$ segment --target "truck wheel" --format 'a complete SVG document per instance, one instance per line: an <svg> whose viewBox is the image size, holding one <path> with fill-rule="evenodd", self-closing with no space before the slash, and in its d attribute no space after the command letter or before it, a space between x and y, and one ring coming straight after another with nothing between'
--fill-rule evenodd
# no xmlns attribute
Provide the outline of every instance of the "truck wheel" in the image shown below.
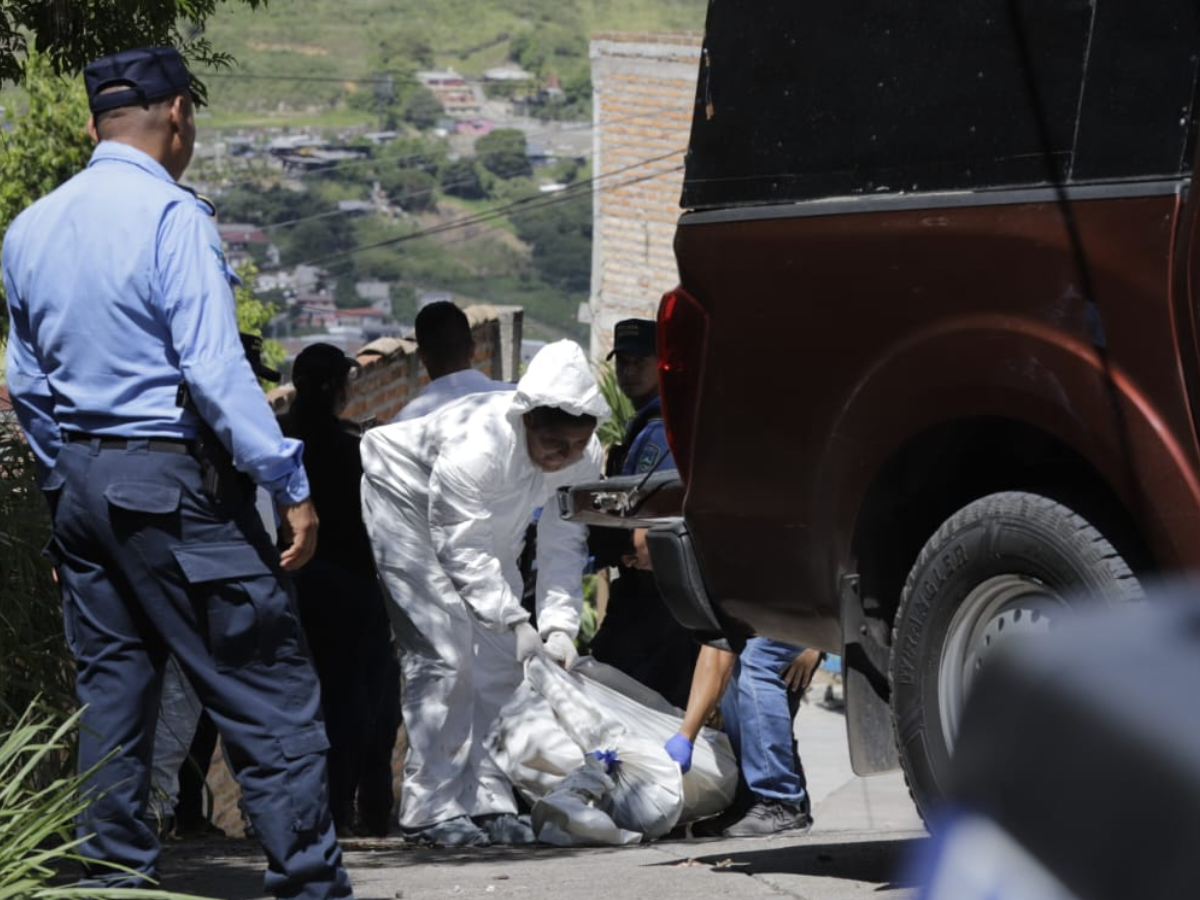
<svg viewBox="0 0 1200 900"><path fill-rule="evenodd" d="M901 764L918 810L927 820L940 800L963 705L975 677L1003 641L1050 631L1070 605L1088 601L1119 602L1140 598L1141 588L1129 567L1107 539L1077 513L1046 497L1020 492L1004 492L981 498L951 516L925 545L906 581L894 625L890 673L893 720Z"/></svg>

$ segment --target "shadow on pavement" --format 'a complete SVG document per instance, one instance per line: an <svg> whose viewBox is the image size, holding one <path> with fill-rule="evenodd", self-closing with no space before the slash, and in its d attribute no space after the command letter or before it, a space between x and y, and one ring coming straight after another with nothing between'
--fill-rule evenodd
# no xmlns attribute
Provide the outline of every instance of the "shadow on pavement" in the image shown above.
<svg viewBox="0 0 1200 900"><path fill-rule="evenodd" d="M166 890L228 900L255 900L264 896L263 879L266 867L266 860L257 842L237 839L215 839L182 842L165 845L160 860L161 886Z"/></svg>
<svg viewBox="0 0 1200 900"><path fill-rule="evenodd" d="M833 878L874 883L888 889L916 886L915 882L908 878L909 862L927 838L915 838L819 844L803 843L790 843L785 846L730 852L730 843L724 842L713 848L713 852L657 864L664 866L695 864L708 866L714 870L748 875L783 874Z"/></svg>
<svg viewBox="0 0 1200 900"><path fill-rule="evenodd" d="M171 891L227 900L258 900L264 896L263 881L266 865L265 855L256 841L237 839L205 839L165 845L160 862L162 888ZM402 869L415 866L513 862L535 860L540 857L559 859L579 854L596 855L625 852L623 847L577 847L565 848L543 845L523 847L500 847L453 849L419 847L408 844L398 837L380 839L348 839L341 841L347 865L353 879L355 869ZM373 900L361 895L359 900Z"/></svg>

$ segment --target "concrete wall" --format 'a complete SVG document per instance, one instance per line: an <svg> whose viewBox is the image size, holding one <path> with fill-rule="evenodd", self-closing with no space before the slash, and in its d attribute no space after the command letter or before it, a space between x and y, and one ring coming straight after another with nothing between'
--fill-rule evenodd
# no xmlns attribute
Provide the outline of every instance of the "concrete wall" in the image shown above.
<svg viewBox="0 0 1200 900"><path fill-rule="evenodd" d="M594 95L594 233L591 295L589 300L591 327L590 350L593 359L602 359L611 347L613 324L627 317L655 318L660 297L679 282L672 246L683 180L682 166L689 137L702 38L697 34L598 34L591 42L590 52Z"/></svg>

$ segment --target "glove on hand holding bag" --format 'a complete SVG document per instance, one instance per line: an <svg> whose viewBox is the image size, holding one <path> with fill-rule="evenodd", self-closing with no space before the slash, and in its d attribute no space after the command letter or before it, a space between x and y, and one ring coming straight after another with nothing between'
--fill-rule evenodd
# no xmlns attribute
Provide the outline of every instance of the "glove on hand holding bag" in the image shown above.
<svg viewBox="0 0 1200 900"><path fill-rule="evenodd" d="M578 653L573 641L564 631L552 631L547 637L544 644L546 654L561 664L563 668L569 670L578 658Z"/></svg>
<svg viewBox="0 0 1200 900"><path fill-rule="evenodd" d="M523 621L516 624L512 629L516 638L516 661L522 663L537 654L543 652L543 646L541 638L536 629L527 621Z"/></svg>
<svg viewBox="0 0 1200 900"><path fill-rule="evenodd" d="M693 744L682 734L677 733L666 742L665 749L668 755L679 764L682 773L686 774L691 769L693 750Z"/></svg>

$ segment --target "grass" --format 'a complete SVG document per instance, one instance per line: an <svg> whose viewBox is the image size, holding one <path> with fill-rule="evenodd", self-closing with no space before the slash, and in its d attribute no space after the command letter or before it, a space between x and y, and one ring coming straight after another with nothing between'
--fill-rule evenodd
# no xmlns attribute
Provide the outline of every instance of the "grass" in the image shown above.
<svg viewBox="0 0 1200 900"><path fill-rule="evenodd" d="M430 47L436 67L452 67L471 77L508 59L510 43L518 34L561 26L585 39L598 31L701 31L704 25L706 0L507 0L443 0L439 4L415 0L273 0L263 9L254 11L240 5L222 6L209 22L206 33L216 48L233 53L240 65L222 77L209 79L214 107L275 109L280 101L292 108L327 104L362 86L353 83L381 69L402 66L412 61L390 56L407 42L422 41Z"/></svg>
<svg viewBox="0 0 1200 900"><path fill-rule="evenodd" d="M91 862L78 851L83 839L74 835L74 819L87 811L89 799L79 788L93 772L78 774L59 774L69 766L74 734L78 728L80 712L68 717L33 702L9 730L0 735L0 900L192 900L191 896L150 888L107 888L65 883L63 869L73 864ZM129 870L112 866L113 872Z"/></svg>
<svg viewBox="0 0 1200 900"><path fill-rule="evenodd" d="M302 112L292 110L276 111L236 109L214 109L208 112L202 112L197 118L197 127L202 132L234 132L253 129L276 128L309 129L320 131L333 131L364 126L373 128L376 124L376 116L364 111L341 106L331 108Z"/></svg>

